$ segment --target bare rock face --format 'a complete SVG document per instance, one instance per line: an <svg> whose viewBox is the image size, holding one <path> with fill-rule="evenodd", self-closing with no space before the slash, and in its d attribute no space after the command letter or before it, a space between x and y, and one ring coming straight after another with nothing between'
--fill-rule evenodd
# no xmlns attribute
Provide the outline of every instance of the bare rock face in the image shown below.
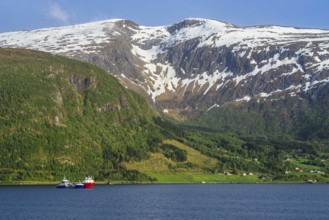
<svg viewBox="0 0 329 220"><path fill-rule="evenodd" d="M173 25L158 27L145 27L126 20L111 20L64 27L0 34L0 47L20 47L40 50L56 54L60 54L92 63L106 70L120 79L122 83L142 94L152 102L160 112L184 119L192 118L202 113L230 106L248 111L261 111L263 105L269 108L303 109L328 96L322 90L329 83L329 31L312 29L301 29L289 27L270 26L248 27L244 28L217 21L204 19L188 19ZM72 82L77 85L78 89L85 89L91 82L72 78Z"/></svg>
<svg viewBox="0 0 329 220"><path fill-rule="evenodd" d="M75 88L78 92L83 93L87 91L90 87L96 87L96 82L94 78L92 77L82 77L78 75L71 75L69 78L69 80L70 84L74 85Z"/></svg>

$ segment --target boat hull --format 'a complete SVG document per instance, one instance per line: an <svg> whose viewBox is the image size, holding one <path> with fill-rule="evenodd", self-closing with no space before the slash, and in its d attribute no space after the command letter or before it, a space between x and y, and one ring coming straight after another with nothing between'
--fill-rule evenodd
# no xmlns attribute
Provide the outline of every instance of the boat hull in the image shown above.
<svg viewBox="0 0 329 220"><path fill-rule="evenodd" d="M80 189L84 188L84 184L77 184L73 187L76 189Z"/></svg>
<svg viewBox="0 0 329 220"><path fill-rule="evenodd" d="M92 188L94 186L94 182L90 182L92 183L84 183L83 188L88 189Z"/></svg>

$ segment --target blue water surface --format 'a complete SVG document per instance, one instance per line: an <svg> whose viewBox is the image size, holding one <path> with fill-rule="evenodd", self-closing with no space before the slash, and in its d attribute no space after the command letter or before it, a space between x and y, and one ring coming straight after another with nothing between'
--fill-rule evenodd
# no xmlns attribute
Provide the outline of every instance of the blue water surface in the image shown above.
<svg viewBox="0 0 329 220"><path fill-rule="evenodd" d="M80 219L147 219L171 219L244 219L282 219L297 220L310 219L315 220L320 219L329 220L329 184L323 184L204 184L175 184L173 185L95 185L93 189L88 190L82 189L57 189L53 186L0 186L0 219Z"/></svg>

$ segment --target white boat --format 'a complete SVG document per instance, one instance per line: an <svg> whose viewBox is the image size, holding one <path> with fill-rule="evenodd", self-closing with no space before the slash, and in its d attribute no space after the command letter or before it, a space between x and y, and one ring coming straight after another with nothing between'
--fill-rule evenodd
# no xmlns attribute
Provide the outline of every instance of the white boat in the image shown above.
<svg viewBox="0 0 329 220"><path fill-rule="evenodd" d="M64 175L64 177L60 183L55 187L57 188L68 188L70 186L70 182Z"/></svg>

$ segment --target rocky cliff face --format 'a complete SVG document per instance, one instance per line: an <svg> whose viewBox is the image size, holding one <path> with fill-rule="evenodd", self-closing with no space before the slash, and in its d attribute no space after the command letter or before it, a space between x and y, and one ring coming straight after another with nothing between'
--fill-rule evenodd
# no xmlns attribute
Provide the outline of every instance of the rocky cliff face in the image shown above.
<svg viewBox="0 0 329 220"><path fill-rule="evenodd" d="M323 94L322 89L328 86L329 78L329 31L323 30L273 26L239 27L230 24L212 20L202 19L188 19L173 25L160 27L145 27L126 20L112 20L79 25L22 32L6 33L0 34L0 47L21 47L45 51L75 58L93 63L119 78L123 83L148 97L155 105L159 111L182 118L191 118L200 113L222 108L226 106L237 106L248 111L252 109L259 111L261 105L282 107L298 109L304 106L312 105Z"/></svg>

